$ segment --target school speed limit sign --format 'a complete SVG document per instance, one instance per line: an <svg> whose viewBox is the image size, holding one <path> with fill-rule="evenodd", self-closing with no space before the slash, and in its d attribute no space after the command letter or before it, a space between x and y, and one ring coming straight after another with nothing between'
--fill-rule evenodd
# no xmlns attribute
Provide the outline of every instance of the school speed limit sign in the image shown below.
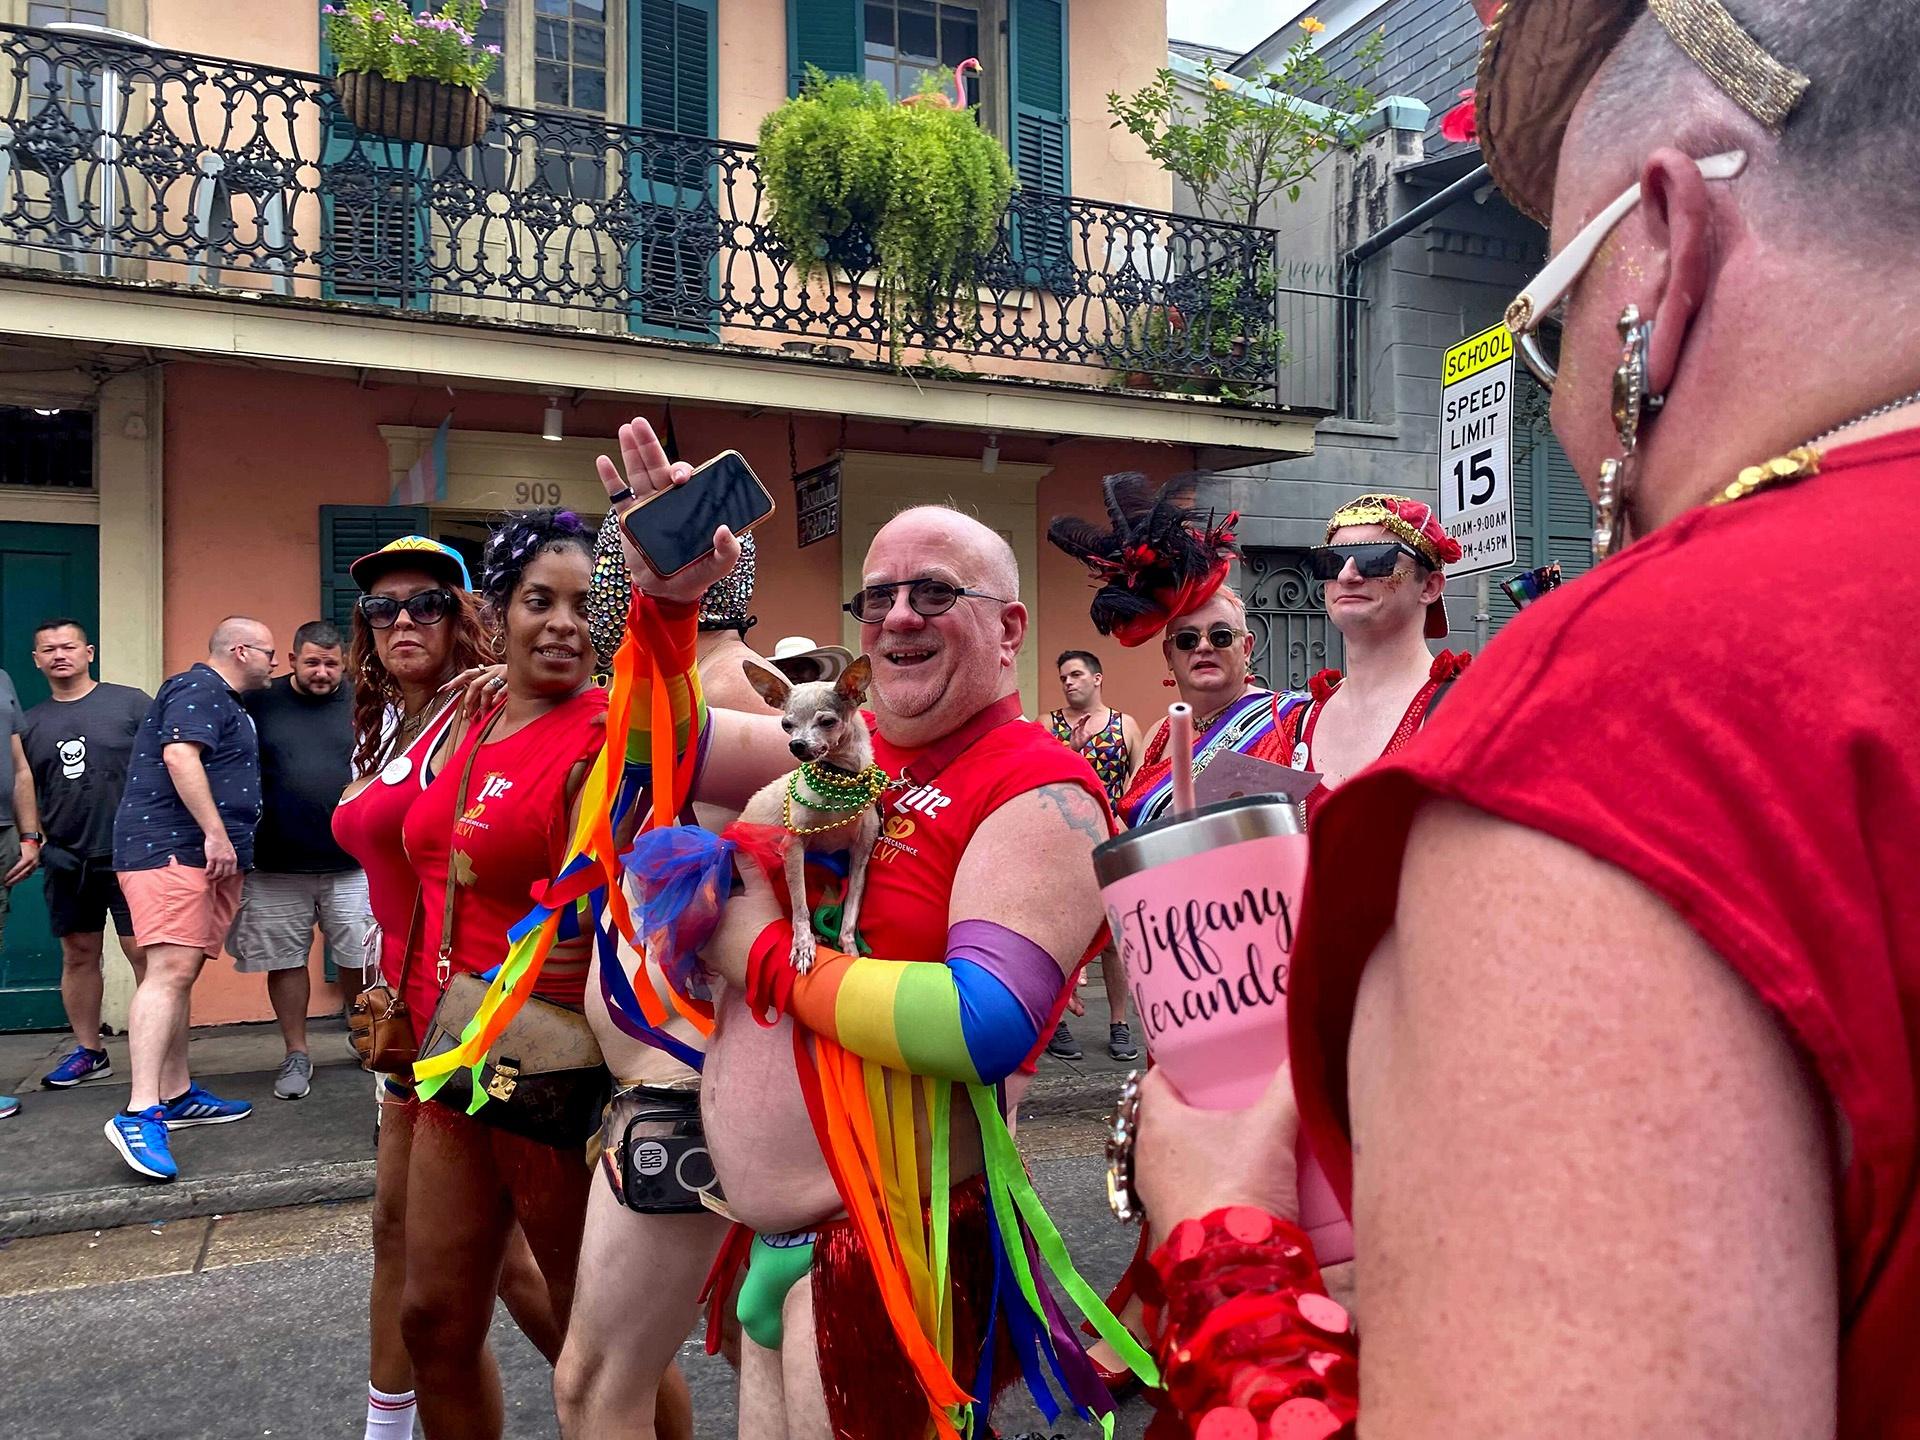
<svg viewBox="0 0 1920 1440"><path fill-rule="evenodd" d="M1514 357L1512 336L1504 325L1495 325L1450 347L1445 354L1441 400L1439 467L1440 518L1462 547L1462 560L1448 572L1463 576L1514 564L1510 431L1514 400Z"/></svg>

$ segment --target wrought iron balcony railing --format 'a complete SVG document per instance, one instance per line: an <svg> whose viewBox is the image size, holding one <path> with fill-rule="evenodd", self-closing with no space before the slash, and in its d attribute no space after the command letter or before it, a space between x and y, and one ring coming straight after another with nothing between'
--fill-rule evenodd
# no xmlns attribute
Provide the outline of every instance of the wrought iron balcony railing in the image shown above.
<svg viewBox="0 0 1920 1440"><path fill-rule="evenodd" d="M4 25L0 36L0 262L110 279L206 286L703 342L864 347L862 358L888 358L890 331L882 298L861 277L857 236L832 272L807 277L773 239L753 147L559 113L498 107L480 145L452 151L364 136L343 116L324 77L77 33ZM1332 409L1341 300L1319 270L1287 262L1272 232L1075 197L1020 190L980 271L976 305L941 306L905 325L906 359L994 375L1219 395L1232 402Z"/></svg>

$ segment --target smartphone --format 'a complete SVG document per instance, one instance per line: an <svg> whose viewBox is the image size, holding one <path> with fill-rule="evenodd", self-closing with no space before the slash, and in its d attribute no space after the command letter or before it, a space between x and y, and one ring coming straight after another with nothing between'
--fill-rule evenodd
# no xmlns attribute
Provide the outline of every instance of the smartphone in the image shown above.
<svg viewBox="0 0 1920 1440"><path fill-rule="evenodd" d="M749 531L773 514L776 505L768 489L738 452L729 449L700 466L684 484L661 491L628 512L622 520L625 531L656 573L666 578L683 571L712 553L714 531L723 524L737 536Z"/></svg>

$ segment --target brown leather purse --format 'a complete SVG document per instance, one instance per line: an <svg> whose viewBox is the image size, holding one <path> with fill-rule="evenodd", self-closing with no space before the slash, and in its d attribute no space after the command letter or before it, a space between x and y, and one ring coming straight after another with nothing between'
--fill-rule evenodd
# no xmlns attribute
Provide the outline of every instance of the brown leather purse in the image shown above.
<svg viewBox="0 0 1920 1440"><path fill-rule="evenodd" d="M403 955L401 974L397 986L379 984L366 987L354 1001L347 1018L351 1042L360 1056L362 1068L370 1072L409 1075L419 1053L409 1011L403 998L407 967L410 962L414 928L419 921L421 907L417 899ZM368 963L377 967L380 933L376 925L370 933Z"/></svg>

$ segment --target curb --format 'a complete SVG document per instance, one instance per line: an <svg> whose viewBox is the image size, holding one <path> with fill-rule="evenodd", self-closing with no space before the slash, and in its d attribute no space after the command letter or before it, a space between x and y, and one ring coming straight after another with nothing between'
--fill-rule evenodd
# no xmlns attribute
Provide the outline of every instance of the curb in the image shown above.
<svg viewBox="0 0 1920 1440"><path fill-rule="evenodd" d="M362 1198L374 1193L375 1161L370 1158L261 1171L183 1179L166 1184L66 1192L28 1198L0 1199L0 1239L12 1239ZM1038 1076L1020 1104L1022 1115L1105 1111L1112 1106L1124 1077L1116 1072Z"/></svg>
<svg viewBox="0 0 1920 1440"><path fill-rule="evenodd" d="M0 1200L0 1239L13 1239L307 1204L363 1198L374 1192L375 1161L368 1159L182 1180L147 1187L65 1192L25 1199Z"/></svg>

